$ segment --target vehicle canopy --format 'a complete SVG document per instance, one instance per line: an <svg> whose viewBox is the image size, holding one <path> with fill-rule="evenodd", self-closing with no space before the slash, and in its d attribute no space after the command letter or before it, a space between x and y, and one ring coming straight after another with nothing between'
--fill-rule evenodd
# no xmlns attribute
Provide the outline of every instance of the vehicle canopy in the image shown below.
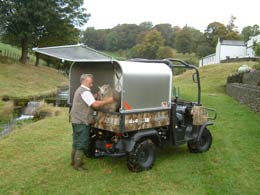
<svg viewBox="0 0 260 195"><path fill-rule="evenodd" d="M108 84L113 87L119 92L121 92L121 102L120 113L140 111L157 110L170 108L171 104L172 72L171 68L166 63L153 63L129 61L118 61L106 55L85 46L78 45L76 46L55 47L45 48L35 48L34 51L40 53L58 58L64 60L73 62L70 69L69 78L69 89L70 93L68 103L72 104L75 90L79 87L81 74L88 73L94 75L94 86L92 90L93 95L98 91L98 87L104 84Z"/></svg>

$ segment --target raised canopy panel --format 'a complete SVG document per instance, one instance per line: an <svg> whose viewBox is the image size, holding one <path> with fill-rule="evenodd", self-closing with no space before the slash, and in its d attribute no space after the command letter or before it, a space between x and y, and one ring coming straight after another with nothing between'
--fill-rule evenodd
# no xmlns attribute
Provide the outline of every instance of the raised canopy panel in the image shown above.
<svg viewBox="0 0 260 195"><path fill-rule="evenodd" d="M126 62L124 61L119 63L123 73L123 92L122 96L123 104L124 109L126 110L126 106L132 110L146 109L170 108L171 94L172 72L170 68L166 64L162 63L155 63L133 62Z"/></svg>
<svg viewBox="0 0 260 195"><path fill-rule="evenodd" d="M95 50L84 45L69 45L67 46L48 47L42 48L34 48L33 51L46 55L54 57L59 59L73 62L84 61L111 61L112 59L113 58L101 52Z"/></svg>

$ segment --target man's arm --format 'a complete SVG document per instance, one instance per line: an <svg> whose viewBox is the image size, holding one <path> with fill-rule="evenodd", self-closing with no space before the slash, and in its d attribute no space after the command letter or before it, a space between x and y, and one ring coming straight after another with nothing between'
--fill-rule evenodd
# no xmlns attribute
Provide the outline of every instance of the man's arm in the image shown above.
<svg viewBox="0 0 260 195"><path fill-rule="evenodd" d="M87 105L93 107L91 108L95 108L95 109L103 106L107 104L113 103L114 100L113 97L110 97L104 100L100 101L96 101L91 92L87 91L86 91L81 95L83 99Z"/></svg>
<svg viewBox="0 0 260 195"><path fill-rule="evenodd" d="M96 101L91 104L91 108L92 107L96 109L103 106L107 104L109 104L113 103L114 100L113 97L110 97L102 101Z"/></svg>

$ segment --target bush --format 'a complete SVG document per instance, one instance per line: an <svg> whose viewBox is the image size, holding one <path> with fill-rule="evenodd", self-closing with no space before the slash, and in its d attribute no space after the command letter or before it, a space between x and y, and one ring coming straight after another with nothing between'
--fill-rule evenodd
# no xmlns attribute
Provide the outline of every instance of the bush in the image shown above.
<svg viewBox="0 0 260 195"><path fill-rule="evenodd" d="M227 81L227 83L243 83L243 77L244 73L238 73L228 76Z"/></svg>
<svg viewBox="0 0 260 195"><path fill-rule="evenodd" d="M0 102L0 123L5 123L11 120L13 116L14 107L14 103L11 101L7 101L9 102Z"/></svg>
<svg viewBox="0 0 260 195"><path fill-rule="evenodd" d="M256 70L260 70L260 60L259 58L259 63L254 65L253 68L254 69Z"/></svg>
<svg viewBox="0 0 260 195"><path fill-rule="evenodd" d="M52 105L48 104L44 102L43 102L39 108L38 107L35 113L34 118L36 120L44 119L42 118L48 117L57 116L61 114L60 108L59 107L55 107Z"/></svg>
<svg viewBox="0 0 260 195"><path fill-rule="evenodd" d="M160 47L157 52L156 54L157 58L157 59L161 59L172 58L174 57L172 48L168 47Z"/></svg>

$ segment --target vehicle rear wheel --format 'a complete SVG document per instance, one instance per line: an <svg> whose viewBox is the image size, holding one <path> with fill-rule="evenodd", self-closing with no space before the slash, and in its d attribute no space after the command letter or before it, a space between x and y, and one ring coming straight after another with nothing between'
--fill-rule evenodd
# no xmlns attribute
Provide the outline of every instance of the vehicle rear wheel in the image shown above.
<svg viewBox="0 0 260 195"><path fill-rule="evenodd" d="M153 142L149 139L136 143L134 148L133 151L130 152L127 159L127 166L130 171L135 172L140 172L146 170L151 169L154 163L155 159L155 146Z"/></svg>
<svg viewBox="0 0 260 195"><path fill-rule="evenodd" d="M200 140L196 141L189 141L187 145L188 145L189 151L192 153L200 153L208 151L210 149L212 142L212 136L210 132L207 128L205 128L201 136Z"/></svg>

